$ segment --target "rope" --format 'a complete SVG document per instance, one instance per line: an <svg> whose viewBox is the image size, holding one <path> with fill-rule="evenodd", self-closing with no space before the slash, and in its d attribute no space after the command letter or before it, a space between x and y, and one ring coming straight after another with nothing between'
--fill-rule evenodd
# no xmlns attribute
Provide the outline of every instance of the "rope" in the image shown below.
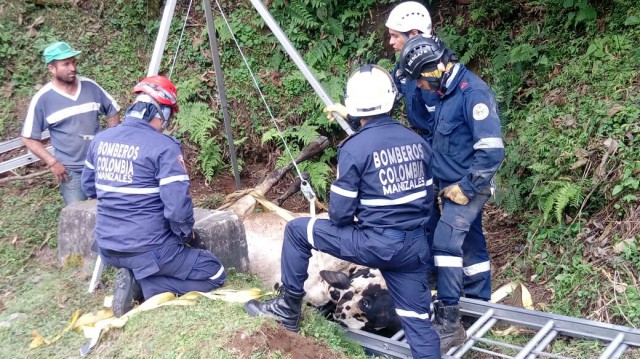
<svg viewBox="0 0 640 359"><path fill-rule="evenodd" d="M189 15L193 0L190 0L184 22L181 31L179 39L174 55L170 69L168 78L170 79L172 75L175 65L181 43L189 16Z"/></svg>
<svg viewBox="0 0 640 359"><path fill-rule="evenodd" d="M316 196L308 181L304 179L300 170L292 154L285 138L264 96L253 72L244 54L236 37L218 0L215 1L232 38L238 49L243 61L246 66L263 103L282 142L301 181L301 191L309 203L310 205L310 212L311 216L315 216L315 206Z"/></svg>
<svg viewBox="0 0 640 359"><path fill-rule="evenodd" d="M224 12L219 4L218 0L216 0L216 4L229 31L234 42L235 43L246 66L263 103L280 137L288 155L289 155L297 173L301 180L301 181L305 181L298 167L286 141L268 104L264 96L253 72L237 40Z"/></svg>

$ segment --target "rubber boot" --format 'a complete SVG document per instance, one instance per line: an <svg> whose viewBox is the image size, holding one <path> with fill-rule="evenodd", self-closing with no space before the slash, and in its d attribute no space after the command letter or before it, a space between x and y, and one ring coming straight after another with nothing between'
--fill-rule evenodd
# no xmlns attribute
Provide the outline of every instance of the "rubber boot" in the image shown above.
<svg viewBox="0 0 640 359"><path fill-rule="evenodd" d="M440 343L441 353L446 354L451 348L459 346L465 341L466 337L465 331L460 322L459 305L453 305L445 306L442 302L436 301L434 305L435 318L433 322L432 327L438 334L440 338Z"/></svg>
<svg viewBox="0 0 640 359"><path fill-rule="evenodd" d="M263 316L271 318L283 325L285 329L294 332L299 332L299 323L301 316L302 299L306 293L297 293L290 291L285 287L281 285L280 290L280 295L274 299L262 302L261 301L251 300L244 305L245 310L252 316Z"/></svg>
<svg viewBox="0 0 640 359"><path fill-rule="evenodd" d="M118 271L115 284L112 308L115 316L120 317L132 309L135 301L141 302L144 298L141 289L132 272L126 268L120 268Z"/></svg>

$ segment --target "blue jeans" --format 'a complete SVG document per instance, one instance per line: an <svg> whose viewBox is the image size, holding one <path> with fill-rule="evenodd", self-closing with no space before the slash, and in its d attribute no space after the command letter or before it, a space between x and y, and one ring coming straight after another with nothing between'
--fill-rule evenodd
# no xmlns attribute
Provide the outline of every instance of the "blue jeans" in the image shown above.
<svg viewBox="0 0 640 359"><path fill-rule="evenodd" d="M478 193L465 205L459 205L446 198L442 198L443 209L435 230L433 242L434 261L437 271L438 280L437 288L438 298L446 305L457 305L464 285L464 295L468 297L489 301L491 294L490 267L489 256L486 247L486 240L482 230L482 208L491 195Z"/></svg>
<svg viewBox="0 0 640 359"><path fill-rule="evenodd" d="M60 188L63 199L66 206L74 202L86 200L88 199L82 190L81 185L81 176L82 170L78 171L67 169L67 174L68 180L60 183Z"/></svg>

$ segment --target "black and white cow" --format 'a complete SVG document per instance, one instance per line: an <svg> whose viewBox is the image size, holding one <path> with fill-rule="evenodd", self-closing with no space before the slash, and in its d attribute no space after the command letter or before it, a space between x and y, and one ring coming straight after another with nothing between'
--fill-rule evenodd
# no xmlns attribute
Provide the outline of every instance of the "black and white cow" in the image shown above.
<svg viewBox="0 0 640 359"><path fill-rule="evenodd" d="M352 264L344 271L334 271L322 270L319 274L327 284L331 300L336 306L332 318L349 328L374 332L387 331L392 333L401 329L400 319L397 315L390 295L387 289L386 284L379 270Z"/></svg>
<svg viewBox="0 0 640 359"><path fill-rule="evenodd" d="M313 251L308 270L309 277L305 283L305 301L315 307L325 307L332 302L336 307L332 316L338 322L349 328L375 332L385 329L392 331L400 329L400 324L383 278L378 270L352 264L324 253ZM262 282L271 288L275 288L280 281L281 268L280 262L284 231L287 222L275 213L268 212L264 213L256 213L246 216L243 221L247 241L250 271L259 277Z"/></svg>

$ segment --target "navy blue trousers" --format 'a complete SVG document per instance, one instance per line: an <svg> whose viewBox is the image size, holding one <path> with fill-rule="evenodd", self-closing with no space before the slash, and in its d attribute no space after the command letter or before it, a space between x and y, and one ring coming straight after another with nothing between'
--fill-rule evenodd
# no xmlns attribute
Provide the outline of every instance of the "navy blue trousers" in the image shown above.
<svg viewBox="0 0 640 359"><path fill-rule="evenodd" d="M281 262L282 283L287 289L299 293L304 291L304 283L308 277L307 271L312 248L339 258L357 264L377 268L381 271L393 301L396 311L399 316L414 358L440 358L440 341L436 332L432 329L429 317L430 293L426 274L430 257L429 249L423 228L409 233L394 230L364 229L354 225L344 226L336 226L326 219L304 218L297 218L287 224L285 231Z"/></svg>
<svg viewBox="0 0 640 359"><path fill-rule="evenodd" d="M476 194L467 205L459 205L446 198L442 198L443 210L441 214L437 207L432 214L432 218L438 218L433 241L434 262L436 267L438 279L437 288L437 297L446 305L457 305L464 287L464 297L490 301L491 291L490 260L486 246L486 240L482 227L482 210L484 205L490 197L488 194Z"/></svg>
<svg viewBox="0 0 640 359"><path fill-rule="evenodd" d="M148 252L131 256L110 255L101 250L100 255L106 263L118 268L126 268L131 269L142 290L146 300L159 293L170 292L181 295L191 291L209 292L223 285L226 278L226 273L224 267L214 254L206 250L191 248L178 243L173 243Z"/></svg>

